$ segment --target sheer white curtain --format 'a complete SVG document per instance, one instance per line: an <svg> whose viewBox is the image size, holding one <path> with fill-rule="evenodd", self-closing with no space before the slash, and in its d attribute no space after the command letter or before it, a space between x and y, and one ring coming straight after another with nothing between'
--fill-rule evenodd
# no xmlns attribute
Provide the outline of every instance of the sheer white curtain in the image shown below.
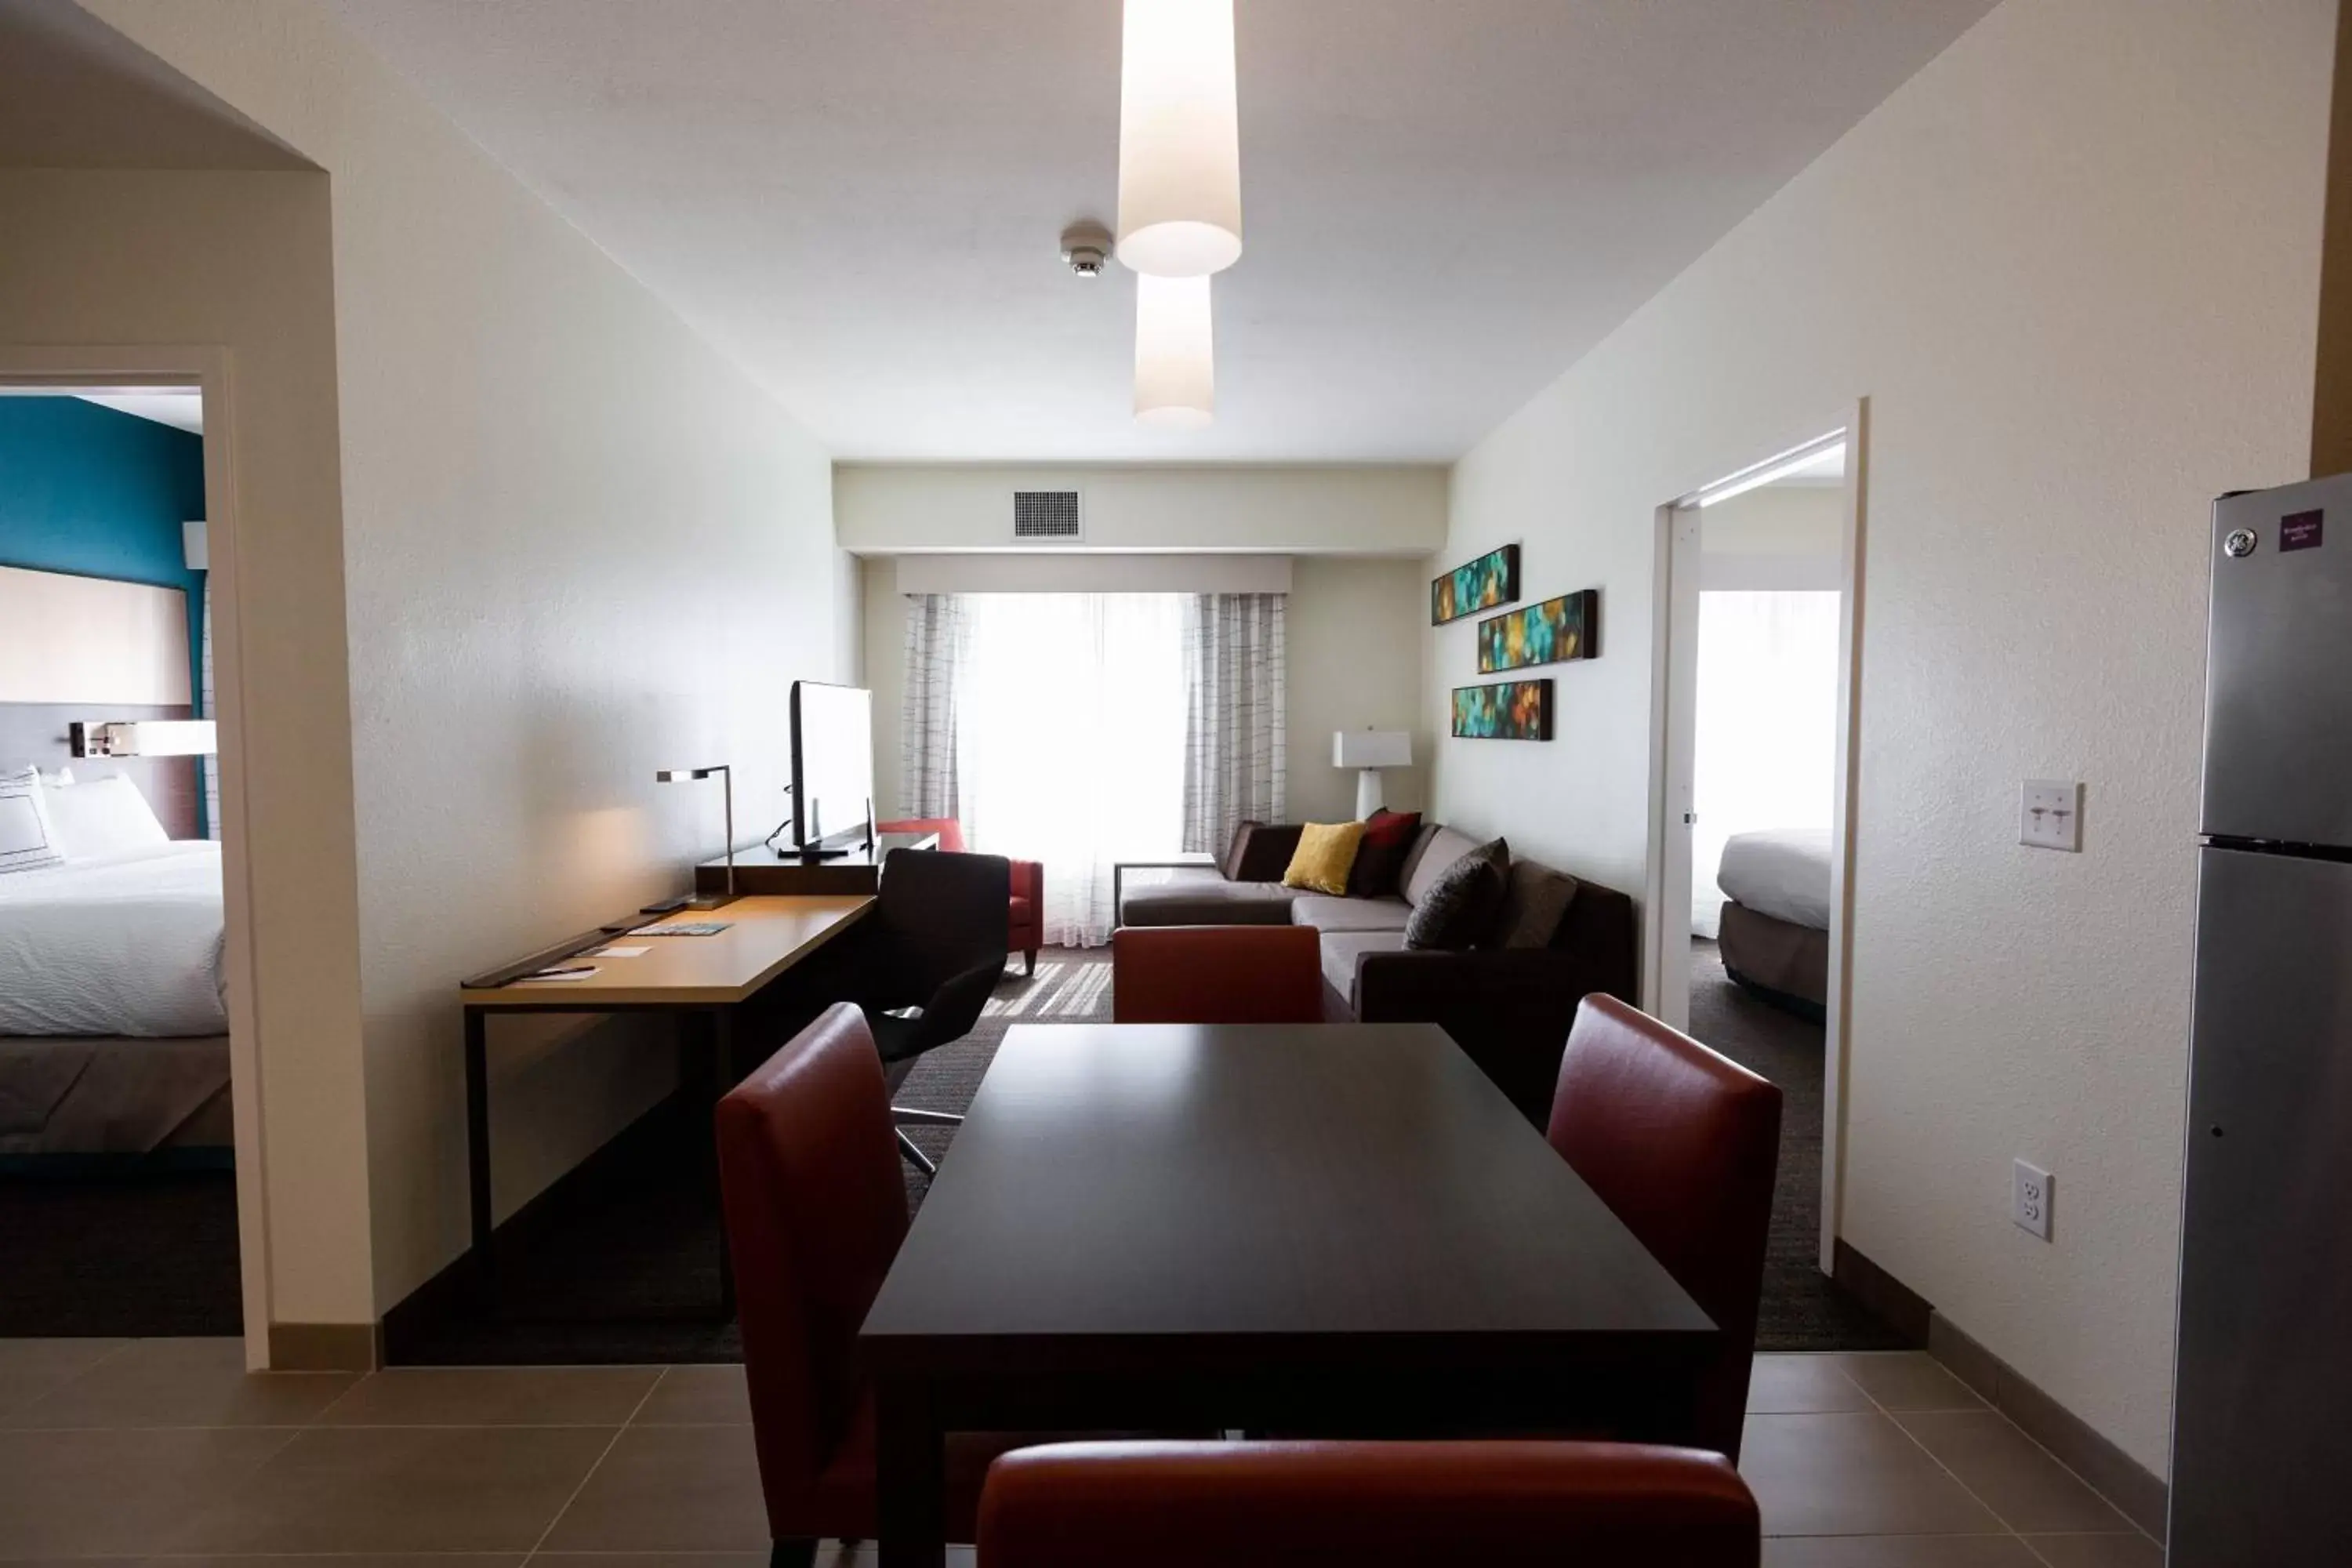
<svg viewBox="0 0 2352 1568"><path fill-rule="evenodd" d="M1042 862L1045 868L1045 940L1051 945L1099 945L1112 929L1111 868L1117 859L1162 858L1179 848L1182 827L1187 690L1182 634L1186 598L1179 595L982 594L961 596L967 622L956 679L956 772L961 816L971 849Z"/></svg>
<svg viewBox="0 0 2352 1568"><path fill-rule="evenodd" d="M1694 784L1693 926L1695 935L1716 936L1724 898L1715 880L1725 842L1734 834L1765 829L1830 827L1833 810L1839 594L1832 592L1708 592L1701 594Z"/></svg>

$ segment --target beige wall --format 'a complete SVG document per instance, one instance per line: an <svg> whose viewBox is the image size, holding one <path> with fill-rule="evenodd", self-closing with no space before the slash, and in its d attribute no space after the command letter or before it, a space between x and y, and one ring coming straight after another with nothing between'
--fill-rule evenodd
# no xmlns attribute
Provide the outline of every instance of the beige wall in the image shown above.
<svg viewBox="0 0 2352 1568"><path fill-rule="evenodd" d="M1443 540L1446 516L1446 471L1439 467L1249 468L1119 466L842 465L835 471L835 517L839 543L862 554L1012 548L1011 494L1016 489L1076 489L1081 491L1086 546L1095 549L1423 554Z"/></svg>
<svg viewBox="0 0 2352 1568"><path fill-rule="evenodd" d="M2222 489L2289 481L2306 473L2335 6L2323 0L2008 0L1457 466L1449 562L1517 538L1536 589L1601 585L1608 651L1561 677L1560 742L1538 747L1454 742L1441 754L1435 800L1448 817L1625 889L1643 886L1655 506L1825 428L1863 395L1872 410L1844 1236L2153 1470L2166 1462L2210 499ZM2084 854L2031 852L2016 845L2016 793L2028 775L2086 780ZM2057 1174L2056 1239L2036 1241L2007 1219L2011 1157L2030 1157ZM1433 697L1473 667L1468 622L1430 638Z"/></svg>
<svg viewBox="0 0 2352 1568"><path fill-rule="evenodd" d="M1289 601L1286 613L1288 815L1291 819L1345 820L1353 816L1354 775L1330 766L1330 735L1334 729L1368 727L1415 730L1415 758L1426 756L1431 737L1420 725L1422 709L1419 629L1426 620L1428 569L1419 560L1300 556L1288 561ZM863 561L865 683L874 691L877 799L894 814L901 803L900 726L904 683L905 600L898 584L899 562L884 556ZM1387 773L1389 805L1412 810L1422 799L1418 767ZM1195 591L1189 582L1171 577L1162 591ZM1066 585L1050 575L1034 584L1040 590Z"/></svg>
<svg viewBox="0 0 2352 1568"><path fill-rule="evenodd" d="M327 1321L364 1320L396 1301L458 1253L466 1237L462 1076L454 982L466 973L572 932L683 883L687 863L720 847L719 800L710 786L656 787L656 766L731 762L741 831L754 837L782 808L789 680L854 673L854 574L831 545L828 458L737 368L438 116L314 4L229 0L89 0L88 7L321 165L331 179L346 582L320 574L310 591L347 603L365 1044L365 1126L339 1121L332 1135L368 1156L373 1292L337 1299ZM547 1035L501 1026L495 1037L499 1206L509 1210L617 1129L668 1082L668 1057L613 1030L569 1049Z"/></svg>
<svg viewBox="0 0 2352 1568"><path fill-rule="evenodd" d="M207 443L231 442L240 639L222 639L224 713L243 734L246 773L225 755L228 784L245 796L247 832L231 814L226 848L247 861L265 1158L268 1189L270 1310L278 1321L360 1322L373 1316L352 791L328 180L321 174L0 171L0 345L209 345L226 350L232 391Z"/></svg>

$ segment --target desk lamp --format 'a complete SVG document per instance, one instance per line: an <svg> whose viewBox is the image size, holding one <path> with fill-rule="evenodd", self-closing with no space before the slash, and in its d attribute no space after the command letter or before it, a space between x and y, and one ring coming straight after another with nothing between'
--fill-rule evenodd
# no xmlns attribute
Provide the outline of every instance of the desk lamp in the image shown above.
<svg viewBox="0 0 2352 1568"><path fill-rule="evenodd" d="M708 767L687 769L667 769L656 772L656 781L664 784L706 780L716 775L721 780L724 793L727 879L726 892L722 895L698 895L688 900L686 907L699 910L711 910L725 906L736 899L731 793L731 771L730 765L720 764Z"/></svg>

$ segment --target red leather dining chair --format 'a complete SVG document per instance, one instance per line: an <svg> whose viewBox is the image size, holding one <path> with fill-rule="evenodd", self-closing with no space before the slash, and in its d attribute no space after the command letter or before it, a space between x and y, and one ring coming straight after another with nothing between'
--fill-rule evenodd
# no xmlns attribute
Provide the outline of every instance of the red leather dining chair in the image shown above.
<svg viewBox="0 0 2352 1568"><path fill-rule="evenodd" d="M777 1568L814 1563L817 1538L872 1539L877 1530L875 1414L871 1390L856 1372L856 1334L908 1227L908 1210L881 1060L858 1008L836 1004L720 1100L716 1111L725 1219L736 1278L755 1445ZM1000 1434L995 1441L958 1436L949 1444L946 1508L950 1538L971 1541L979 1489L989 1459L1023 1438Z"/></svg>
<svg viewBox="0 0 2352 1568"><path fill-rule="evenodd" d="M1612 997L1596 994L1581 1002L1564 1052L1547 1139L1717 1325L1723 1338L1720 1352L1703 1376L1697 1440L1736 1460L1744 1418L1777 1169L1782 1096L1778 1088L1697 1041Z"/></svg>
<svg viewBox="0 0 2352 1568"><path fill-rule="evenodd" d="M1024 974L1034 976L1036 952L1043 944L1043 867L1039 862L1012 859L1012 887L1008 915L1007 950L1021 952L1024 958ZM967 847L960 822L950 818L906 819L876 823L876 832L913 833L937 833L940 851L962 853Z"/></svg>
<svg viewBox="0 0 2352 1568"><path fill-rule="evenodd" d="M1112 932L1112 1018L1118 1023L1317 1023L1324 1020L1318 932L1309 926L1124 926Z"/></svg>
<svg viewBox="0 0 2352 1568"><path fill-rule="evenodd" d="M1726 1458L1694 1450L1584 1442L1482 1441L1474 1442L1083 1443L1019 1449L998 1459L988 1475L979 1519L978 1568L1150 1568L1331 1563L1362 1568L1459 1563L1490 1568L1756 1568L1761 1552L1759 1505Z"/></svg>

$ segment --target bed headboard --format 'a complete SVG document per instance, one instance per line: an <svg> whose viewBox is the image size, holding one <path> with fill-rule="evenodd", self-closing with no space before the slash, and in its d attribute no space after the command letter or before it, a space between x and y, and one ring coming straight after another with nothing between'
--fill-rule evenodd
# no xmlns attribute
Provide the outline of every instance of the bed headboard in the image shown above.
<svg viewBox="0 0 2352 1568"><path fill-rule="evenodd" d="M73 759L67 729L71 722L192 717L187 595L183 589L0 565L0 771L35 765L51 773L70 766L78 779L119 774L132 779L173 838L197 837L202 773L196 758Z"/></svg>

